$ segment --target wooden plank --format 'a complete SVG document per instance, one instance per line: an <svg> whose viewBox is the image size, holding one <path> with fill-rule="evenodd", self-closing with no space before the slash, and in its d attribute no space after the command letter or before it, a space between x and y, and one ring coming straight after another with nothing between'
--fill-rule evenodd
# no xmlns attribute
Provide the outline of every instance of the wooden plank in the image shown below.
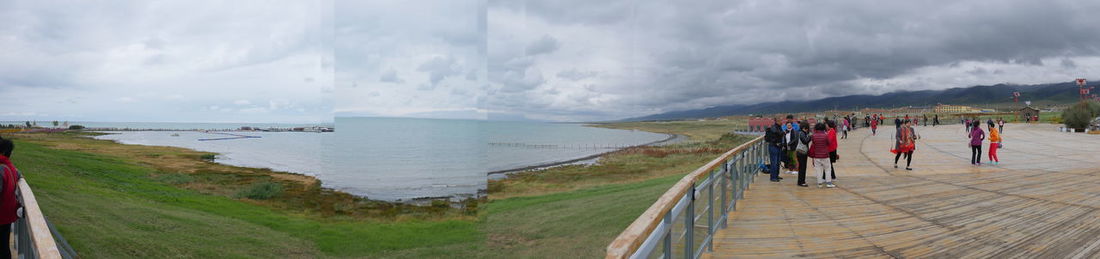
<svg viewBox="0 0 1100 259"><path fill-rule="evenodd" d="M1100 233L1100 164L1095 162L1095 154L1100 153L1100 137L1082 134L1056 133L1047 125L1008 124L1006 128L1006 142L1014 144L998 151L1003 163L995 165L972 166L962 126L918 127L918 131L924 138L918 144L912 171L893 168L893 155L887 152L893 141L890 134L871 135L864 129L849 133L849 139L839 141L841 159L836 165L839 189L796 187L793 181L757 183L729 216L729 227L718 231L715 238L715 252L705 256L715 258L778 257L1002 258L1023 257L1041 258L1100 257L1097 239ZM811 175L807 181L811 186L816 182Z"/></svg>
<svg viewBox="0 0 1100 259"><path fill-rule="evenodd" d="M23 200L23 204L24 216L27 220L32 241L35 246L36 252L39 258L54 259L61 259L60 253L46 221L39 207L36 199L31 189L24 179L20 179L17 190L20 194Z"/></svg>
<svg viewBox="0 0 1100 259"><path fill-rule="evenodd" d="M729 158L763 140L763 136L760 136L728 151L715 159L685 176L675 184L620 234L607 248L606 258L627 258L639 247L659 223L665 214L673 208L676 202L680 200L694 185L699 179L706 176Z"/></svg>

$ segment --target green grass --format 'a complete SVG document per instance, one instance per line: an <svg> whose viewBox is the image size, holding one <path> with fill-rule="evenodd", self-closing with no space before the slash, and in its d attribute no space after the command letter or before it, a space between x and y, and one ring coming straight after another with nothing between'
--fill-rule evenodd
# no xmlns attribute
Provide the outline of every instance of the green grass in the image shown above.
<svg viewBox="0 0 1100 259"><path fill-rule="evenodd" d="M376 221L332 218L323 219L300 215L222 196L204 194L176 187L157 179L155 169L119 158L82 152L51 149L32 143L18 142L12 159L24 174L35 192L44 213L83 258L183 257L200 258L363 257L385 257L387 253L414 248L427 249L442 247L478 247L484 243L475 221L461 220L380 222Z"/></svg>

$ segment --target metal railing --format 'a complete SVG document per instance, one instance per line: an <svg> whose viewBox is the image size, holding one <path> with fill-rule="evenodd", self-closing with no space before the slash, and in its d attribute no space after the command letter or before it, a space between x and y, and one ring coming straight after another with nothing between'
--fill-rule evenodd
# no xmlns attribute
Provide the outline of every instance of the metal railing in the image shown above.
<svg viewBox="0 0 1100 259"><path fill-rule="evenodd" d="M73 258L77 255L47 220L40 210L36 199L31 189L25 180L21 178L17 184L16 191L17 198L23 206L23 215L12 224L12 230L15 235L14 240L17 254L17 258ZM57 241L64 245L59 247ZM61 238L55 242L55 237Z"/></svg>
<svg viewBox="0 0 1100 259"><path fill-rule="evenodd" d="M716 231L727 226L728 212L736 209L737 200L743 199L744 192L754 180L761 164L768 156L767 147L760 136L729 151L684 177L674 185L618 236L607 248L606 258L697 258L705 252L713 251L713 239Z"/></svg>

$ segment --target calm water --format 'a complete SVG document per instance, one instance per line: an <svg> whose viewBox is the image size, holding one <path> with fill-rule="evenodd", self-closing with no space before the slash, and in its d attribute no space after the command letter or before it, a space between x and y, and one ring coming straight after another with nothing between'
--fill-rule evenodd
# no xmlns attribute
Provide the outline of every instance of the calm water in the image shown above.
<svg viewBox="0 0 1100 259"><path fill-rule="evenodd" d="M616 147L643 144L667 138L664 134L595 128L574 124L387 118L336 118L336 133L271 132L247 132L238 134L262 137L257 138L211 141L197 141L202 138L226 137L222 135L196 132L124 132L97 137L132 144L175 146L220 153L217 162L242 166L268 168L317 176L325 186L374 199L392 201L428 197L464 197L476 195L485 186L488 172L563 161L610 151ZM203 125L213 129L247 126L267 127L260 124L223 124ZM177 126L182 130L199 125ZM143 128L138 125L127 125L133 128ZM288 124L275 125L283 128Z"/></svg>

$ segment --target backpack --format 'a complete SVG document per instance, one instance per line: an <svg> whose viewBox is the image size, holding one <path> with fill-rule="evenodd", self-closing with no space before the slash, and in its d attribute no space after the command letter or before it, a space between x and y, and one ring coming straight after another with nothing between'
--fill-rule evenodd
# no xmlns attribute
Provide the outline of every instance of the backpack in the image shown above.
<svg viewBox="0 0 1100 259"><path fill-rule="evenodd" d="M800 137L797 141L797 145L796 149L795 149L798 154L804 154L802 155L808 154L808 150L809 146L804 142L802 140L801 135L806 133L799 132Z"/></svg>

